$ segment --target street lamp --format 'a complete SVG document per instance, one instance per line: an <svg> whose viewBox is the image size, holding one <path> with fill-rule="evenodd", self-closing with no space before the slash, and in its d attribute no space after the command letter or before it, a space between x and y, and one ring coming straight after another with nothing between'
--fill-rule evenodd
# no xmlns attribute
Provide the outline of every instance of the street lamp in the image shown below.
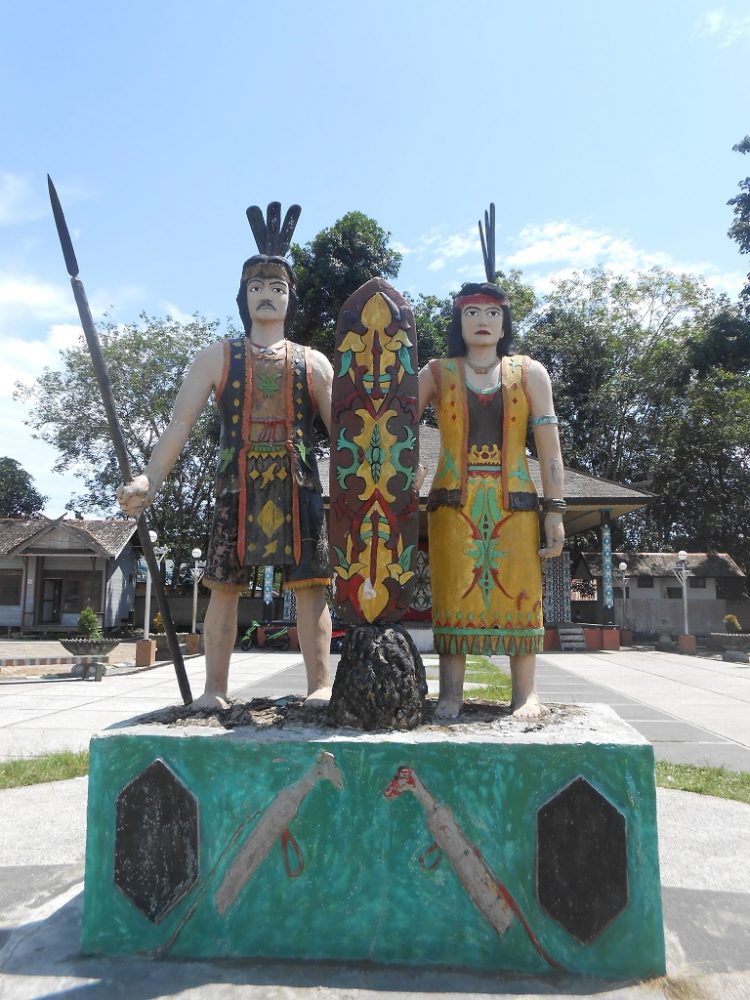
<svg viewBox="0 0 750 1000"><path fill-rule="evenodd" d="M681 549L677 554L677 564L671 568L674 575L680 583L682 588L683 613L684 623L683 635L689 635L688 618L687 587L687 580L690 575L687 565L687 552Z"/></svg>
<svg viewBox="0 0 750 1000"><path fill-rule="evenodd" d="M144 622L144 631L143 635L144 639L148 640L150 635L150 627L151 586L152 584L150 572L147 565L145 605ZM157 534L154 530L150 530L149 535L153 548L154 555L158 566L160 567L163 560L169 550L167 546L157 547L155 544L157 540Z"/></svg>
<svg viewBox="0 0 750 1000"><path fill-rule="evenodd" d="M191 570L191 574L193 581L193 603L192 626L192 633L195 634L197 627L197 612L198 590L198 584L204 573L205 567L205 563L199 562L202 552L200 548L196 547L191 552L191 556L194 561L194 566Z"/></svg>
<svg viewBox="0 0 750 1000"><path fill-rule="evenodd" d="M628 574L628 566L626 562L621 561L618 566L618 577L621 588L623 605L622 618L622 630L627 629L627 588L630 578Z"/></svg>

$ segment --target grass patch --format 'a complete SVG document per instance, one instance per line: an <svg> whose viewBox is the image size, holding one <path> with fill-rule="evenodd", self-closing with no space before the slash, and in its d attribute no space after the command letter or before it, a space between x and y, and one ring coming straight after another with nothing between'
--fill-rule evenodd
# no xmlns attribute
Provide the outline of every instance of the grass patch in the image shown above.
<svg viewBox="0 0 750 1000"><path fill-rule="evenodd" d="M89 751L76 752L66 751L27 759L0 762L0 789L5 789L67 779L87 775L89 766Z"/></svg>
<svg viewBox="0 0 750 1000"><path fill-rule="evenodd" d="M745 772L735 772L719 767L703 767L659 761L656 764L656 783L663 787L687 791L750 803L750 774Z"/></svg>
<svg viewBox="0 0 750 1000"><path fill-rule="evenodd" d="M465 692L465 697L498 702L509 702L511 698L511 679L485 656L469 656L467 659L465 681L474 684L481 684L482 688L470 689Z"/></svg>

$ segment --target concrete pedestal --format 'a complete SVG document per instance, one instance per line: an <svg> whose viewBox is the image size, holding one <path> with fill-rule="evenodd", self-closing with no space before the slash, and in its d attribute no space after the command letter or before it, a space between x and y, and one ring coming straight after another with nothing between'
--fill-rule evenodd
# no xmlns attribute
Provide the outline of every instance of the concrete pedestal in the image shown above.
<svg viewBox="0 0 750 1000"><path fill-rule="evenodd" d="M465 724L425 726L409 733L365 733L312 727L222 730L195 726L143 726L94 739L91 745L87 852L82 947L89 954L155 953L207 958L222 956L357 961L542 973L564 970L605 977L648 977L664 971L652 747L607 706L559 706L543 725L519 723L493 710Z"/></svg>
<svg viewBox="0 0 750 1000"><path fill-rule="evenodd" d="M195 632L197 633L189 633L187 636L185 646L185 651L187 655L196 655L204 652L203 634Z"/></svg>
<svg viewBox="0 0 750 1000"><path fill-rule="evenodd" d="M150 666L154 664L156 660L156 644L155 640L149 639L141 639L136 643L135 656L135 665L138 667Z"/></svg>
<svg viewBox="0 0 750 1000"><path fill-rule="evenodd" d="M677 641L678 652L684 654L694 654L696 651L696 637L689 634L679 634Z"/></svg>

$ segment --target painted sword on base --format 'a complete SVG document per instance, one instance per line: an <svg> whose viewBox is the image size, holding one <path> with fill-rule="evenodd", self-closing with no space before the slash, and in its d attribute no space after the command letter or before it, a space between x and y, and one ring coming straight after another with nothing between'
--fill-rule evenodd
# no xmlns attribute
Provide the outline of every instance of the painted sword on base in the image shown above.
<svg viewBox="0 0 750 1000"><path fill-rule="evenodd" d="M132 472L123 434L117 413L110 380L84 288L79 276L79 268L62 207L53 182L48 174L48 187L53 214L65 262L100 392L106 415L110 436L123 481L128 483L132 478ZM186 706L192 702L192 695L176 633L161 579L160 571L149 535L149 529L145 514L141 514L137 521L138 536L151 578L158 607L163 623L182 698Z"/></svg>
<svg viewBox="0 0 750 1000"><path fill-rule="evenodd" d="M335 762L333 754L324 750L319 755L317 761L300 779L279 792L265 811L237 854L215 895L215 903L218 913L223 916L235 902L239 894L268 854L277 838L283 837L298 811L301 803L318 781L327 780L339 790L344 788L344 777Z"/></svg>

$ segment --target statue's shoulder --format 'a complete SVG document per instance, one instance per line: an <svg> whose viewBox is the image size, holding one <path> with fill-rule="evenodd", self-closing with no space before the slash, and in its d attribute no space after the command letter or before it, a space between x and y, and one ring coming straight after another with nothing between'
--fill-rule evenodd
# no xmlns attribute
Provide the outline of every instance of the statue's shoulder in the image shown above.
<svg viewBox="0 0 750 1000"><path fill-rule="evenodd" d="M307 347L309 362L313 369L327 374L333 371L332 363L325 354L315 349Z"/></svg>

